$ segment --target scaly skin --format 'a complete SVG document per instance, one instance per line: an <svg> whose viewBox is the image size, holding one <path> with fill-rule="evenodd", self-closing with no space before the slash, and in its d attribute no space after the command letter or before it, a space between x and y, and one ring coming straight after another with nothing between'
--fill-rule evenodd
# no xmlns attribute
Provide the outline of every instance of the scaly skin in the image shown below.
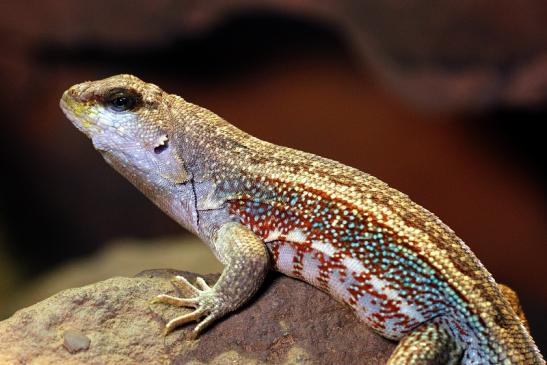
<svg viewBox="0 0 547 365"><path fill-rule="evenodd" d="M500 288L489 273L460 238L434 215L376 178L360 171L328 159L261 141L243 132L209 111L129 75L119 75L107 79L75 85L63 95L60 106L77 128L90 137L95 147L109 163L177 222L200 237L226 266L220 279L212 288L199 279L196 287L179 276L174 281L189 298L160 295L154 301L173 305L195 307L195 312L173 319L166 326L166 333L189 321L199 321L193 332L194 337L211 323L249 300L261 284L269 267L312 284L352 307L358 317L383 336L400 341L388 364L546 364L517 313L521 313L513 292L505 287Z"/></svg>

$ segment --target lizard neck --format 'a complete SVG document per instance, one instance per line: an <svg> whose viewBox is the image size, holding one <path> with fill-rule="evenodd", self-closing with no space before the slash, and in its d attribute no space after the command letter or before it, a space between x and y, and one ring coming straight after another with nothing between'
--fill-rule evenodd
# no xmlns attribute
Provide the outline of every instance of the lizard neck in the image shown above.
<svg viewBox="0 0 547 365"><path fill-rule="evenodd" d="M195 190L191 181L178 184L173 183L156 174L148 174L121 162L117 159L110 156L108 152L102 151L103 158L117 171L165 213L192 233L197 234L197 218Z"/></svg>
<svg viewBox="0 0 547 365"><path fill-rule="evenodd" d="M173 118L177 124L173 131L173 138L177 153L185 163L185 167L196 182L222 182L224 178L236 176L241 173L242 167L255 164L265 156L265 147L271 144L260 140L235 127L214 113L206 109L184 101L184 108L173 108ZM172 102L178 102L178 96L171 95L176 99Z"/></svg>

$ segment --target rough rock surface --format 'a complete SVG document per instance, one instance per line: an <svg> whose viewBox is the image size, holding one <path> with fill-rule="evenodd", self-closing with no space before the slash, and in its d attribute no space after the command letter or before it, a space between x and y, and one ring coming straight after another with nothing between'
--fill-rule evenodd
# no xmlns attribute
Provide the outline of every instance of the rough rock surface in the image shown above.
<svg viewBox="0 0 547 365"><path fill-rule="evenodd" d="M384 364L396 344L373 333L363 324L358 322L349 309L313 287L293 279L274 275L270 276L264 288L250 304L215 325L195 342L186 339L189 326L181 329L166 337L160 335L166 321L188 310L157 304L149 304L150 298L161 293L177 294L168 279L176 274L183 274L192 281L196 274L165 270L150 270L142 273L133 278L117 277L84 287L66 290L32 306L17 312L10 318L0 323L0 364L134 364L325 364ZM67 334L78 334L68 341L78 342L78 351L70 352L66 349ZM211 284L217 276L211 275L204 278ZM86 338L90 341L85 347L80 342Z"/></svg>

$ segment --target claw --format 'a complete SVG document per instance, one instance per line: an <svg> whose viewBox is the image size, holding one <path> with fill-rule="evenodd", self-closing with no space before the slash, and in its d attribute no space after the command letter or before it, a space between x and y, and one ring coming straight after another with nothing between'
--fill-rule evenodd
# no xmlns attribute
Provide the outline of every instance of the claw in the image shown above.
<svg viewBox="0 0 547 365"><path fill-rule="evenodd" d="M213 323L218 317L218 315L216 314L210 314L202 321L198 324L196 326L192 332L192 337L193 339L197 338L202 331L207 327Z"/></svg>
<svg viewBox="0 0 547 365"><path fill-rule="evenodd" d="M171 279L171 283L176 287L182 291L184 295L195 297L195 296L199 295L199 290L185 278L182 276L177 275Z"/></svg>
<svg viewBox="0 0 547 365"><path fill-rule="evenodd" d="M206 282L203 278L197 276L196 283L201 289L202 290L210 290L211 288Z"/></svg>
<svg viewBox="0 0 547 365"><path fill-rule="evenodd" d="M176 328L182 325L198 319L202 316L205 311L206 310L200 309L196 309L196 310L192 312L175 318L169 321L166 325L164 331L164 335L168 335L170 333Z"/></svg>
<svg viewBox="0 0 547 365"><path fill-rule="evenodd" d="M160 294L153 299L150 303L153 304L159 303L168 304L180 307L197 307L198 303L197 298L181 298L163 294Z"/></svg>
<svg viewBox="0 0 547 365"><path fill-rule="evenodd" d="M184 314L169 321L165 326L162 334L166 336L178 327L187 323L194 321L199 321L205 315L207 315L205 319L197 325L191 333L190 338L196 339L200 332L217 318L220 316L218 311L214 311L216 314L211 313L215 307L210 300L213 289L207 284L203 278L197 277L195 286L182 276L176 276L170 280L176 287L180 289L183 294L191 296L190 298L182 298L164 294L157 295L151 302L153 304L160 303L182 307L191 307L196 309L190 313Z"/></svg>

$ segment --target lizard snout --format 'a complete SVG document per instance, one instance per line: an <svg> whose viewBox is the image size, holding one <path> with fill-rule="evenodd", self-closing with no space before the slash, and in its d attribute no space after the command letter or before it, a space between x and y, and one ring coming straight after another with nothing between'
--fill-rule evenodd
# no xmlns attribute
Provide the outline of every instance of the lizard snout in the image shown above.
<svg viewBox="0 0 547 365"><path fill-rule="evenodd" d="M65 98L72 97L74 100L84 102L88 100L90 96L88 92L87 92L90 86L91 86L91 82L87 80L87 82L80 83L72 86L63 94L63 98Z"/></svg>

